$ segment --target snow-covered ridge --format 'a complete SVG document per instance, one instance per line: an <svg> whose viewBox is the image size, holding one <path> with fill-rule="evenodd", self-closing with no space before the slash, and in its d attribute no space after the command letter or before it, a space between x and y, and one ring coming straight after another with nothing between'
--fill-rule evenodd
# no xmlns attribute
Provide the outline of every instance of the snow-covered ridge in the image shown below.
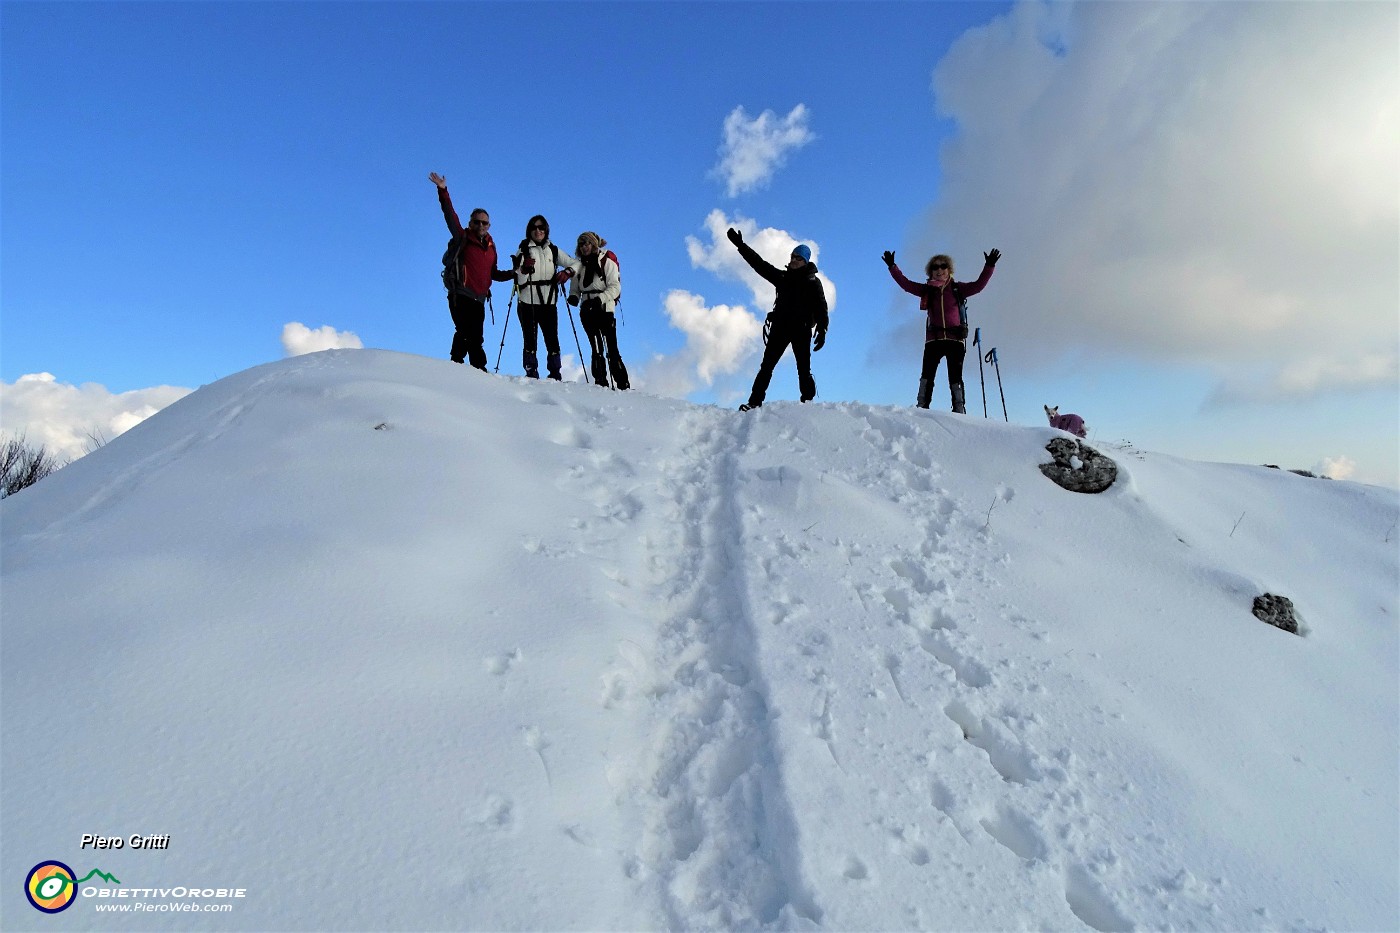
<svg viewBox="0 0 1400 933"><path fill-rule="evenodd" d="M19 880L43 859L111 872L126 889L192 884L247 889L229 914L146 913L122 926L84 897L61 917L72 928L346 929L862 929L1393 928L1398 925L1397 740L1398 492L1114 448L1120 478L1101 496L1066 493L1038 472L1054 430L863 404L775 404L747 414L587 386L490 377L448 363L381 351L331 351L258 367L205 387L3 505L2 680L4 926L50 923L24 901ZM1291 597L1307 629L1301 638L1257 622L1249 606L1264 591ZM82 833L171 835L163 852L80 850Z"/></svg>

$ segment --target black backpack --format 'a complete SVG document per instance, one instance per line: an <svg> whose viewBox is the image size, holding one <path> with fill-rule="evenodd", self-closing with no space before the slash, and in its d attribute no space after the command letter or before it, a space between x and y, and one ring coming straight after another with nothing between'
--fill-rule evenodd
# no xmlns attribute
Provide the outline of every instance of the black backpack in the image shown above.
<svg viewBox="0 0 1400 933"><path fill-rule="evenodd" d="M462 290L460 255L466 241L465 234L452 237L442 258L443 265L442 280L449 294L454 294Z"/></svg>

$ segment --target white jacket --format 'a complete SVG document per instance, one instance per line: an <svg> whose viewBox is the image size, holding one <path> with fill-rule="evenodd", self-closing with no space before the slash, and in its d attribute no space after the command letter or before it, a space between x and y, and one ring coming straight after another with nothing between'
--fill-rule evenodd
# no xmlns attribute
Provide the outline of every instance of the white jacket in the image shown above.
<svg viewBox="0 0 1400 933"><path fill-rule="evenodd" d="M585 299L594 297L601 298L604 312L613 313L617 301L620 297L620 271L617 263L604 248L601 263L602 277L595 276L587 286L583 286L584 270L584 261L580 258L574 259L569 267L572 274L569 284L571 296L576 295L580 297L580 307Z"/></svg>
<svg viewBox="0 0 1400 933"><path fill-rule="evenodd" d="M550 241L546 239L542 244L531 244L512 255L520 304L550 305L557 294L552 281L557 271L571 267L576 261L556 245L559 257L559 268L554 264ZM528 273L520 267L527 256L534 259L534 270Z"/></svg>

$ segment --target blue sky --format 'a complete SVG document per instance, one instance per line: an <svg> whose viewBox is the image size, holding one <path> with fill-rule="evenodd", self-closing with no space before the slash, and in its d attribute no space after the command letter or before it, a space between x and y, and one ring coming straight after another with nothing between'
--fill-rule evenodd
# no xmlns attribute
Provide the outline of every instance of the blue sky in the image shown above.
<svg viewBox="0 0 1400 933"><path fill-rule="evenodd" d="M912 276L935 250L953 254L959 279L975 278L983 251L997 245L1006 257L971 313L998 352L1011 421L1040 423L1043 403L1083 414L1097 437L1204 459L1279 463L1396 485L1400 424L1396 363L1400 332L1400 159L1395 4L692 3L574 4L3 4L2 26L0 358L5 428L52 440L93 429L109 435L192 388L316 343L283 335L292 322L366 345L444 358L451 332L438 274L446 234L427 172L444 173L459 209L488 208L499 245L514 246L530 214L543 212L566 249L580 230L597 230L620 256L625 287L619 343L636 381L646 390L734 406L758 366L754 330L769 296L742 272L721 230L734 222L779 263L794 241L810 242L835 295L829 345L813 359L821 401L913 402L922 343L916 302L893 287L878 254L892 248ZM726 126L741 131L745 178L720 171ZM494 362L510 293L498 285L486 343ZM797 397L791 359L781 362L769 398ZM520 336L512 320L500 372L518 376ZM968 357L969 409L982 410L975 359ZM942 372L934 404L947 405Z"/></svg>

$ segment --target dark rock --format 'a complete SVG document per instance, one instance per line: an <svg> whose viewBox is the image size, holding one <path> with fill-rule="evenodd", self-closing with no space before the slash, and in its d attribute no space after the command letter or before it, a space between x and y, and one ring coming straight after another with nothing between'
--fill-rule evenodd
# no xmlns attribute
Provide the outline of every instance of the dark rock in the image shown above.
<svg viewBox="0 0 1400 933"><path fill-rule="evenodd" d="M1040 465L1041 472L1058 485L1069 491L1084 493L1099 493L1109 488L1117 478L1116 462L1080 441L1066 438L1055 438L1047 444L1046 449L1052 456L1054 462Z"/></svg>
<svg viewBox="0 0 1400 933"><path fill-rule="evenodd" d="M1265 594L1255 598L1252 610L1253 615L1262 621L1294 634L1299 634L1299 625L1292 602L1288 598L1271 594Z"/></svg>

